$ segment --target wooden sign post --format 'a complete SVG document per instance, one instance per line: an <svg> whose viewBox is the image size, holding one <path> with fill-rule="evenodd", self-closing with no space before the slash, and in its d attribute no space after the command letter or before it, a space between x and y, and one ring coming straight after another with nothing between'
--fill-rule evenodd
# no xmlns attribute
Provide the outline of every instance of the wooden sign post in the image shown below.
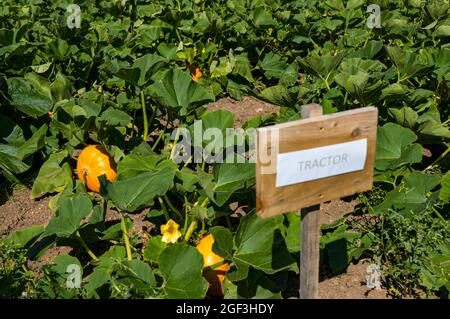
<svg viewBox="0 0 450 319"><path fill-rule="evenodd" d="M376 135L378 115L378 108L368 107L322 116L322 106L315 104L308 104L301 107L301 120L260 128L257 131L256 194L257 213L260 217L265 218L301 209L302 228L301 235L300 278L300 298L305 299L318 298L320 242L320 225L319 221L320 203L372 189L376 144Z"/></svg>

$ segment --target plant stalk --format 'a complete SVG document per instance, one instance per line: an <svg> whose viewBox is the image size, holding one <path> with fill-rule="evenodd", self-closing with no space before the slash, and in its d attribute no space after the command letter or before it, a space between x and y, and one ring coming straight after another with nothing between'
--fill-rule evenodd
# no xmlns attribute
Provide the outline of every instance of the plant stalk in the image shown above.
<svg viewBox="0 0 450 319"><path fill-rule="evenodd" d="M87 245L85 241L83 239L78 231L77 230L76 236L78 240L82 246L91 258L95 261L99 260L98 259L98 258Z"/></svg>
<svg viewBox="0 0 450 319"><path fill-rule="evenodd" d="M143 115L143 125L144 123L143 139L145 141L147 141L148 135L148 123L146 111L145 100L144 92L141 90L140 94L141 98L141 103Z"/></svg>
<svg viewBox="0 0 450 319"><path fill-rule="evenodd" d="M424 171L431 169L433 167L447 156L450 152L450 147L448 148L447 149L447 150L442 153L435 161L426 168L425 167Z"/></svg>
<svg viewBox="0 0 450 319"><path fill-rule="evenodd" d="M175 212L180 219L181 221L183 218L183 217L181 213L172 203L168 197L166 193L163 197L171 210Z"/></svg>
<svg viewBox="0 0 450 319"><path fill-rule="evenodd" d="M176 129L177 130L176 133L175 139L174 141L172 151L171 149L170 159L174 159L173 158L175 154L176 145L177 145L180 133L180 131L177 127Z"/></svg>
<svg viewBox="0 0 450 319"><path fill-rule="evenodd" d="M121 215L121 228L123 233L123 237L125 244L126 249L127 257L128 260L132 260L131 246L130 244L127 227L126 226L125 218L124 217L122 213Z"/></svg>
<svg viewBox="0 0 450 319"><path fill-rule="evenodd" d="M186 242L188 242L194 231L197 226L198 221L194 219L190 224L190 225L185 235L184 240Z"/></svg>
<svg viewBox="0 0 450 319"><path fill-rule="evenodd" d="M227 263L225 260L223 260L214 264L204 268L203 270L203 274L204 274L210 271Z"/></svg>

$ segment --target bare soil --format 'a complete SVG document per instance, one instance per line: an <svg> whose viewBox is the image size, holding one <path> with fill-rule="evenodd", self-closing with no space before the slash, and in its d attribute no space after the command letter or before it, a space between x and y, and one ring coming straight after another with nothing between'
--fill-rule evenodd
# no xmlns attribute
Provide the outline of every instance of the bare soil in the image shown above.
<svg viewBox="0 0 450 319"><path fill-rule="evenodd" d="M259 115L263 116L266 115L279 114L279 107L274 105L257 99L253 97L244 97L241 101L237 101L230 98L223 98L215 102L210 103L206 105L207 110L212 112L220 109L229 111L235 114L235 127L242 127L243 124L252 118Z"/></svg>
<svg viewBox="0 0 450 319"><path fill-rule="evenodd" d="M361 259L357 264L350 264L347 268L346 273L337 276L331 277L319 282L319 297L322 299L389 299L387 292L384 288L378 289L369 289L366 284L367 268L371 261L366 259Z"/></svg>

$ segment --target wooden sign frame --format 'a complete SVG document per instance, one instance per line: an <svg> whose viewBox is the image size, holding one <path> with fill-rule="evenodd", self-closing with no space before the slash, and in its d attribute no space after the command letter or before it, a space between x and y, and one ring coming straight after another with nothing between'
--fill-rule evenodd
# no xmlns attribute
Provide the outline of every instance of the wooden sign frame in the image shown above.
<svg viewBox="0 0 450 319"><path fill-rule="evenodd" d="M265 218L285 213L354 194L372 189L375 156L378 115L378 109L374 106L357 109L326 115L317 114L307 114L309 109L304 109L307 118L303 115L303 119L290 122L257 129L256 191L256 211L259 216ZM330 145L360 140L367 139L367 152L365 165L363 170L348 173L281 187L276 187L276 170L268 169L267 162L276 168L278 154L310 149ZM268 154L269 161L262 161L260 154ZM266 137L277 134L278 138L274 142ZM314 108L310 109L314 112Z"/></svg>

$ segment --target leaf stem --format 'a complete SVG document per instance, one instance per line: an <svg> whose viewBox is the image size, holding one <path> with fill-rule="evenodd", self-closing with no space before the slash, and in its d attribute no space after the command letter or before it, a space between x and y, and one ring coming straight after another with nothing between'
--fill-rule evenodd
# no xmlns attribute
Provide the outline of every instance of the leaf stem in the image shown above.
<svg viewBox="0 0 450 319"><path fill-rule="evenodd" d="M188 226L189 210L189 203L186 197L187 196L184 196L185 204L185 213L184 220L183 233L184 235L186 231Z"/></svg>
<svg viewBox="0 0 450 319"><path fill-rule="evenodd" d="M161 131L157 139L152 147L152 150L155 150L156 147L164 135L165 131L165 129L162 130L164 131Z"/></svg>
<svg viewBox="0 0 450 319"><path fill-rule="evenodd" d="M181 42L182 43L183 42L179 32L178 29L177 25L175 28L176 35L180 43Z"/></svg>
<svg viewBox="0 0 450 319"><path fill-rule="evenodd" d="M99 260L98 259L98 258L87 245L86 243L81 236L78 230L76 233L76 236L78 240L82 246L91 258L95 261Z"/></svg>
<svg viewBox="0 0 450 319"><path fill-rule="evenodd" d="M161 197L158 196L158 200L163 210L164 215L166 218L166 223L170 218L170 217L167 211L166 205L165 204Z"/></svg>
<svg viewBox="0 0 450 319"><path fill-rule="evenodd" d="M125 244L126 249L127 257L128 260L132 260L131 246L130 243L128 235L128 231L126 225L125 218L123 214L121 214L121 228L123 233L123 237Z"/></svg>
<svg viewBox="0 0 450 319"><path fill-rule="evenodd" d="M448 147L446 151L445 151L431 164L426 168L425 167L424 171L428 170L432 168L443 159L450 153L450 147Z"/></svg>
<svg viewBox="0 0 450 319"><path fill-rule="evenodd" d="M172 203L166 193L163 197L167 203L170 209L175 212L180 219L181 221L183 218L183 217L181 213Z"/></svg>
<svg viewBox="0 0 450 319"><path fill-rule="evenodd" d="M190 224L190 225L185 235L184 240L186 242L188 242L197 226L198 221L194 219Z"/></svg>
<svg viewBox="0 0 450 319"><path fill-rule="evenodd" d="M204 274L227 263L225 260L222 260L222 261L215 263L209 266L204 268L203 270L203 274Z"/></svg>
<svg viewBox="0 0 450 319"><path fill-rule="evenodd" d="M176 145L177 145L180 133L180 132L179 128L176 128L176 134L175 139L174 141L172 151L171 149L170 159L173 159L175 153Z"/></svg>
<svg viewBox="0 0 450 319"><path fill-rule="evenodd" d="M148 123L146 111L145 100L144 92L141 89L140 93L141 99L141 104L143 115L144 128L143 135L143 140L146 141L147 141L148 133Z"/></svg>
<svg viewBox="0 0 450 319"><path fill-rule="evenodd" d="M436 217L439 217L442 221L447 222L445 218L434 208L436 207L431 207L433 212L438 216Z"/></svg>
<svg viewBox="0 0 450 319"><path fill-rule="evenodd" d="M210 200L208 197L203 201L203 204L202 202L201 207L205 207L209 204Z"/></svg>
<svg viewBox="0 0 450 319"><path fill-rule="evenodd" d="M152 150L155 150L156 147L160 141L164 136L164 135L169 123L169 115L166 122L166 123L163 130L160 133L157 139L152 147ZM156 108L155 111L156 113Z"/></svg>
<svg viewBox="0 0 450 319"><path fill-rule="evenodd" d="M191 159L192 161L192 154L187 160L183 166L183 168L187 167L188 165L189 164L190 164Z"/></svg>
<svg viewBox="0 0 450 319"><path fill-rule="evenodd" d="M206 224L204 220L202 218L201 223L202 225L201 228L200 232L201 238L205 232L205 228Z"/></svg>

